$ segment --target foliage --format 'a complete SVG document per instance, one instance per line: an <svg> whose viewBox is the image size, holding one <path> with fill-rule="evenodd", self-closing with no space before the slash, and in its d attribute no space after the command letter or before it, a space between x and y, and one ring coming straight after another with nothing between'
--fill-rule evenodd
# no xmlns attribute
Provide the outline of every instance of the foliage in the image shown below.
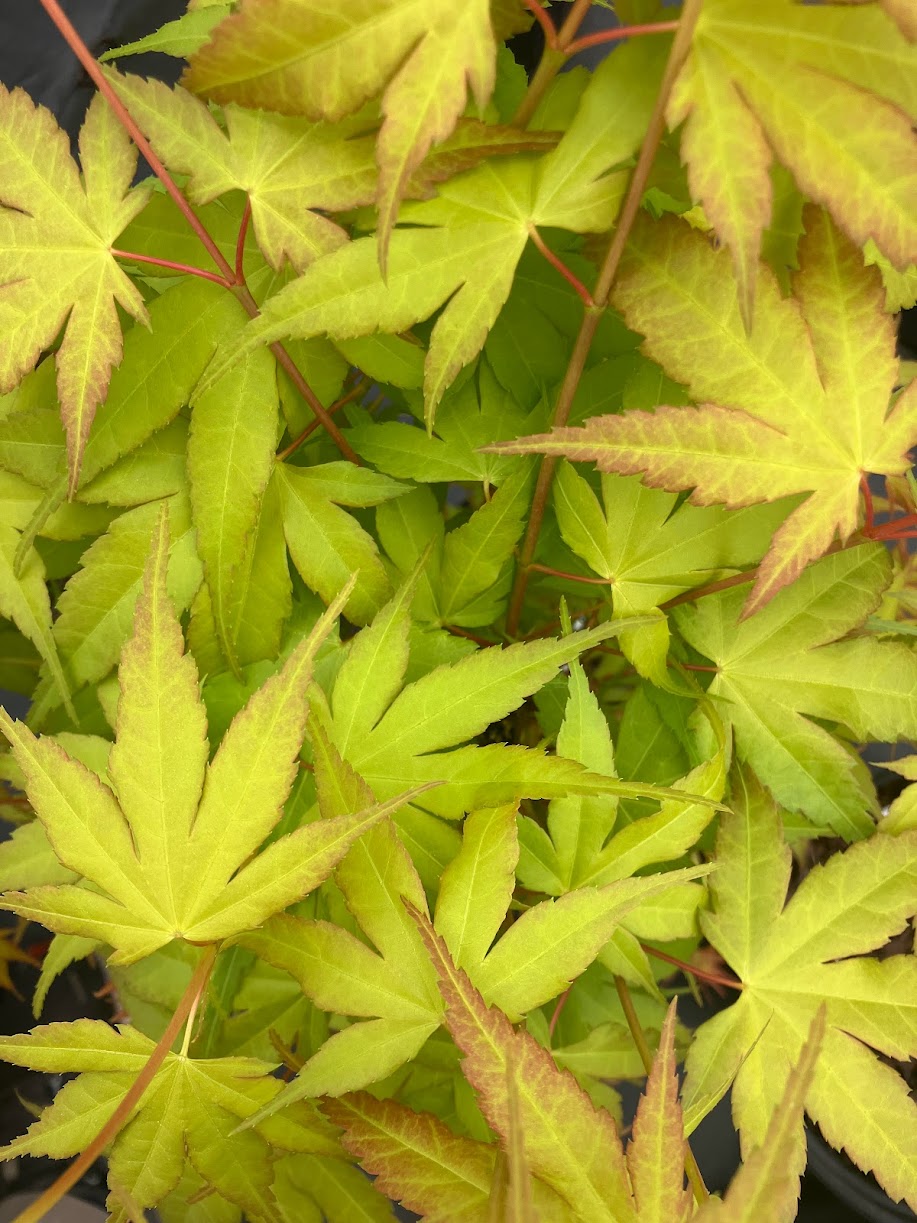
<svg viewBox="0 0 917 1223"><path fill-rule="evenodd" d="M13 827L0 846L0 905L21 922L0 937L0 987L22 993L31 972L36 1019L58 974L92 955L110 980L112 1021L78 1019L0 1038L0 1057L69 1081L3 1156L76 1157L73 1177L107 1152L110 1218L338 1223L389 1218L396 1198L431 1222L781 1223L793 1219L805 1156L803 1115L891 1194L917 1208L917 1109L901 1070L917 1055L913 923L917 907L917 662L914 655L917 383L896 356L893 312L914 302L917 271L914 20L903 1L686 0L680 12L648 0L617 6L627 29L577 39L584 3L558 28L538 0L351 0L324 8L308 0L193 0L185 16L95 64L54 0L40 0L97 86L76 147L22 91L0 89L0 642L4 683L30 701L24 721L0 711L0 813ZM721 1196L709 1195L687 1137L729 1090L745 1161ZM909 786L884 810L858 749L869 742L911 744L891 766ZM731 1000L692 1032L677 1021L677 995L711 985ZM125 57L148 49L187 60L177 87L136 77ZM538 19L547 47L531 81L514 58L512 38ZM558 71L581 47L622 41L595 71ZM20 937L27 918L53 935L40 958ZM633 1119L615 1084L647 1079ZM62 1178L28 1217L38 1219L67 1188ZM134 183L139 151L154 175Z"/></svg>

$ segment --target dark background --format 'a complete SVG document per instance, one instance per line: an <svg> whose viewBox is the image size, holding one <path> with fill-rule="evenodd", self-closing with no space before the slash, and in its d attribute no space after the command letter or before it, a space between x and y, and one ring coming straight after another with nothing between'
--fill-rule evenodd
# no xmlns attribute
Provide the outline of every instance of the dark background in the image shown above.
<svg viewBox="0 0 917 1223"><path fill-rule="evenodd" d="M89 79L36 0L8 1L0 7L0 80L8 87L23 86L35 100L50 108L74 141L94 88ZM810 1147L810 1169L804 1178L799 1223L860 1223L865 1219L914 1219L913 1214L860 1201L855 1209L864 1179L839 1162L815 1140ZM184 11L186 0L63 0L63 6L94 54L146 35ZM696 1154L712 1189L725 1187L738 1158L737 1140L729 1121L728 1107L721 1107L704 1122L695 1138ZM70 970L54 986L43 1020L77 1017L66 1012L77 997L83 1005L82 1014L106 1016L105 1005L92 997L92 970ZM16 1098L16 1090L26 1086L27 1073L0 1063L0 1141L7 1142L30 1121ZM178 61L162 55L148 54L127 59L120 67L174 82L180 70ZM0 1030L11 1033L28 1029L33 1021L28 1007L0 993ZM542 37L538 25L512 43L517 58L531 73L541 53ZM917 356L917 311L903 315L900 336L902 352ZM595 4L584 23L581 33L615 24L614 14ZM844 1201L833 1195L812 1173L813 1166L838 1190L845 1171L854 1182L841 1190ZM22 717L25 702L0 688L0 702ZM85 1196L99 1200L100 1187L98 1170L84 1187ZM561 24L567 4L553 3L550 12L556 26ZM581 62L595 64L607 50L596 48L581 57ZM54 1085L30 1084L39 1093ZM6 1192L0 1181L0 1199ZM41 1178L52 1175L49 1167ZM27 1087L27 1094L39 1097Z"/></svg>

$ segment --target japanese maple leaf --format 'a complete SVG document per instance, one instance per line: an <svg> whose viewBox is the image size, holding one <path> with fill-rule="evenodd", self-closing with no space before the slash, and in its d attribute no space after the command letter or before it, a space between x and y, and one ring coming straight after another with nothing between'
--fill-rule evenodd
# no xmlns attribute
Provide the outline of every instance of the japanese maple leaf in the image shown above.
<svg viewBox="0 0 917 1223"><path fill-rule="evenodd" d="M236 13L216 27L209 43L191 57L185 80L190 89L219 102L232 101L294 115L340 120L381 91L384 121L378 137L380 254L384 266L386 245L407 182L432 145L448 138L465 107L470 87L479 108L486 106L494 86L496 47L488 0L472 0L458 5L451 0L348 0L329 6L306 0L244 0Z"/></svg>
<svg viewBox="0 0 917 1223"><path fill-rule="evenodd" d="M8 91L0 85L0 332L4 339L0 355L0 392L12 390L64 328L57 356L57 387L67 439L71 493L77 486L81 458L96 408L105 396L111 372L121 359L122 341L117 304L140 321L148 321L142 295L110 254L114 241L147 202L148 188L131 189L137 151L101 96L94 97L79 137L82 176L70 153L68 139L47 109L34 105L23 90Z"/></svg>
<svg viewBox="0 0 917 1223"><path fill-rule="evenodd" d="M815 1024L762 1145L736 1174L722 1202L714 1199L695 1216L690 1191L684 1188L685 1135L676 1072L674 1003L670 1009L624 1157L631 1199L614 1203L615 1219L638 1217L641 1223L685 1223L694 1216L703 1223L760 1223L761 1218L787 1223L794 1219L804 1156L797 1139L802 1127L802 1107L821 1037L820 1022ZM592 1131L589 1114L568 1077L551 1069L528 1034L509 1029L452 967L453 976L465 987L460 994L450 979L445 985L450 1023L463 1036L469 1079L486 1072L503 1055L507 1070L502 1089L494 1067L485 1106L501 1137L508 1162L515 1157L531 1180L531 1197L538 1214L508 1217L566 1223L571 1220L609 1218L606 1212L591 1213L590 1193L569 1201L580 1189L576 1178L598 1181L598 1168L592 1162ZM423 1216L427 1223L488 1223L493 1218L497 1146L456 1134L434 1115L414 1112L402 1103L360 1092L323 1102L323 1112L344 1131L342 1144L376 1180L377 1187ZM571 1118L583 1124L583 1144L573 1149L565 1183L550 1189L551 1163L562 1148ZM624 1178L616 1142L612 1148L613 1188ZM535 1106L531 1087L520 1078L532 1074L540 1092ZM591 1123L606 1132L599 1112ZM448 964L447 951L439 944L438 955Z"/></svg>
<svg viewBox="0 0 917 1223"><path fill-rule="evenodd" d="M279 672L259 688L229 726L211 763L207 764L206 718L193 657L183 652L182 630L165 588L170 538L166 511L161 512L134 617L134 633L121 654L116 738L107 767L111 788L49 738L36 738L25 726L0 712L0 725L25 776L27 794L61 862L91 885L38 886L3 895L3 906L61 932L99 939L114 947L113 962L130 963L177 939L213 943L257 924L303 896L325 878L353 840L394 806L389 804L303 828L276 841L259 855L255 853L277 822L295 776L305 723L305 691L316 651L340 610L342 598L333 603L311 634L296 647Z"/></svg>
<svg viewBox="0 0 917 1223"><path fill-rule="evenodd" d="M350 911L375 950L338 925L283 914L241 940L262 959L291 973L320 1009L361 1018L331 1037L309 1060L281 1099L293 1099L358 1089L384 1078L415 1056L442 1021L442 1007L433 971L403 900L426 912L423 884L393 823L387 820L367 832L350 850L334 874ZM558 996L594 959L624 915L644 900L705 873L704 866L641 879L619 879L604 888L584 887L558 901L548 900L531 908L497 941L513 895L517 857L516 804L476 811L466 821L461 849L443 873L435 924L486 997L516 1018ZM372 805L373 795L362 778L340 757L317 716L310 717L316 784L322 813L329 819L353 806ZM428 856L436 822L403 814L398 821L403 839Z"/></svg>
<svg viewBox="0 0 917 1223"><path fill-rule="evenodd" d="M705 0L694 33L691 51L674 86L666 113L671 127L682 123L681 148L693 197L701 202L719 237L731 250L740 286L740 303L747 322L750 318L762 232L772 219L772 196L769 169L774 152L791 170L802 192L830 210L837 223L860 247L871 238L900 271L917 259L917 154L911 124L917 116L917 52L879 8L845 9L836 5L803 5L790 0Z"/></svg>
<svg viewBox="0 0 917 1223"><path fill-rule="evenodd" d="M119 1205L117 1189L125 1190L131 1202L144 1211L162 1201L192 1169L219 1194L243 1208L250 1219L274 1223L279 1217L271 1193L275 1161L284 1151L339 1159L340 1149L332 1129L311 1104L303 1102L255 1128L236 1134L237 1128L280 1092L283 1084L271 1075L274 1065L249 1057L191 1058L184 1053L170 1052L146 1089L134 1113L115 1138L109 1151L110 1217L118 1223L137 1217ZM72 1023L54 1023L34 1029L31 1033L0 1038L0 1058L51 1074L79 1072L78 1077L67 1083L28 1131L0 1151L0 1159L47 1155L64 1159L87 1148L136 1079L155 1049L154 1042L127 1025L116 1029L100 1021L82 1019Z"/></svg>
<svg viewBox="0 0 917 1223"><path fill-rule="evenodd" d="M702 931L744 983L737 1002L698 1029L688 1052L684 1108L696 1120L727 1086L733 1070L732 1107L745 1152L761 1144L781 1096L789 1067L796 1061L814 1015L825 1003L826 1031L804 1107L830 1144L846 1151L862 1170L872 1172L891 1196L917 1206L917 1107L903 1078L876 1054L906 1061L917 1052L917 958L906 953L878 959L867 956L901 930L917 908L917 831L893 837L878 833L812 869L784 907L792 856L784 843L779 810L752 775L743 774L734 793L736 810L722 819L716 850L717 869L711 877L712 911L701 916ZM875 1108L864 1109L863 1100L878 1102Z"/></svg>
<svg viewBox="0 0 917 1223"><path fill-rule="evenodd" d="M601 232L611 227L622 201L630 171L620 168L640 145L655 99L665 51L659 40L635 40L595 73L583 93L575 117L557 146L540 158L489 161L444 183L435 199L406 205L399 218L406 223L392 233L386 275L379 268L377 234L347 243L316 260L305 273L264 302L261 316L249 326L242 344L213 363L198 388L203 393L251 348L284 337L307 338L324 334L337 342L382 332L396 334L440 311L431 333L424 373L425 417L431 428L438 403L460 369L479 353L512 287L516 268L534 226L563 226L578 232Z"/></svg>
<svg viewBox="0 0 917 1223"><path fill-rule="evenodd" d="M761 268L754 329L748 335L742 323L728 254L714 251L704 237L675 220L636 225L612 298L630 326L646 335L644 350L674 378L685 383L700 407L665 407L591 419L584 427L555 429L551 434L496 446L500 452L539 452L596 461L601 470L643 475L645 483L672 491L690 489L693 504L721 503L733 508L804 492L809 494L776 531L743 612L747 616L760 608L838 538L843 542L857 529L860 481L864 473L900 474L908 468L907 450L917 438L917 387L910 388L886 416L897 368L893 322L883 311L883 291L876 269L864 267L861 252L837 231L825 213L812 207L805 214L806 235L801 242L795 300L783 298L770 271Z"/></svg>
<svg viewBox="0 0 917 1223"><path fill-rule="evenodd" d="M674 610L675 623L686 641L716 664L717 674L708 691L735 736L736 749L789 811L800 811L821 828L854 840L872 833L876 802L872 787L848 749L813 719L846 726L860 739L917 738L917 659L909 646L864 635L843 640L877 605L890 580L889 557L879 544L866 544L824 557L752 619L740 620L741 590L731 589Z"/></svg>

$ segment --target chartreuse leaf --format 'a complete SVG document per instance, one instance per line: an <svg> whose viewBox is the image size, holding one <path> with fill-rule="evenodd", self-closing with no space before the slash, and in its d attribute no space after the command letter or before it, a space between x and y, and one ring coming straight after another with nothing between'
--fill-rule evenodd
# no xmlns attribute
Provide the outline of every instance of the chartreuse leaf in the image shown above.
<svg viewBox="0 0 917 1223"><path fill-rule="evenodd" d="M549 1052L523 1030L515 1030L500 1009L488 1006L462 970L456 967L445 943L419 911L414 916L436 972L445 1008L444 1020L453 1039L465 1056L462 1071L475 1089L480 1107L492 1129L506 1138L509 1126L507 1074L512 1072L517 1084L520 1120L525 1138L525 1152L531 1172L553 1189L566 1201L576 1219L617 1223L637 1219L623 1154L614 1121L604 1110L597 1110L569 1073L556 1068Z"/></svg>
<svg viewBox="0 0 917 1223"><path fill-rule="evenodd" d="M694 845L714 815L714 804L722 798L725 786L725 754L722 745L713 756L674 784L656 813L631 821L614 833L617 805L614 795L598 797L567 796L553 799L549 806L547 833L530 817L520 817L519 832L522 851L518 872L520 880L532 889L560 896L585 886L602 887L619 880L624 881L649 866L678 859ZM563 721L557 740L557 753L579 762L598 774L615 775L614 758L609 726L579 662L570 664L569 692ZM688 795L697 796L695 801L685 801Z"/></svg>
<svg viewBox="0 0 917 1223"><path fill-rule="evenodd" d="M685 1141L676 1070L675 1032L676 1004L673 999L668 1011L644 1094L640 1100L625 1156L634 1198L641 1223L685 1223L691 1216L691 1191L684 1186Z"/></svg>
<svg viewBox="0 0 917 1223"><path fill-rule="evenodd" d="M414 1056L440 1023L442 1010L433 973L415 927L404 909L404 897L416 905L426 906L421 881L390 820L381 822L356 841L334 875L350 911L376 950L339 925L282 914L242 938L242 943L263 959L291 973L314 1002L324 1010L364 1019L336 1033L306 1063L295 1080L285 1089L284 1100L356 1090L385 1077ZM339 812L372 804L372 795L364 781L341 759L313 711L309 729L314 753L317 789L324 818L318 827L341 819Z"/></svg>
<svg viewBox="0 0 917 1223"><path fill-rule="evenodd" d="M51 609L42 559L33 547L29 550L24 569L17 574L14 561L20 538L19 533L11 527L0 526L0 615L11 620L36 647L71 714L75 718L70 701L70 687L64 674L52 630Z"/></svg>
<svg viewBox="0 0 917 1223"><path fill-rule="evenodd" d="M760 560L790 506L785 502L728 512L722 506L696 507L688 503L678 506L676 494L644 486L638 477L601 476L602 504L588 483L569 462L560 465L552 487L555 511L563 540L594 572L608 580L616 617L646 613L694 587L718 580ZM632 637L622 637L622 647L641 672L660 686L667 686L666 662L669 640L667 623L662 620Z"/></svg>
<svg viewBox="0 0 917 1223"><path fill-rule="evenodd" d="M141 1211L152 1207L177 1187L184 1175L193 1170L216 1191L257 1220L279 1220L271 1191L273 1157L282 1151L333 1157L341 1151L331 1128L312 1105L304 1103L239 1134L233 1131L283 1088L271 1075L272 1065L252 1058L193 1059L170 1052L144 1093L136 1112L115 1138L109 1153L111 1185L123 1188ZM0 1054L5 1060L48 1073L77 1073L28 1131L1 1151L5 1160L27 1154L67 1158L86 1148L100 1130L152 1055L155 1043L131 1027L112 1028L104 1022L81 1019L71 1024L55 1023L0 1040ZM118 1202L116 1191L108 1201L112 1218L121 1223L132 1217Z"/></svg>
<svg viewBox="0 0 917 1223"><path fill-rule="evenodd" d="M376 182L372 138L359 135L356 125L313 123L306 119L228 105L224 109L225 133L204 103L185 90L112 70L106 75L169 168L188 175L189 194L193 203L205 204L231 189L244 189L251 203L252 221L259 246L270 264L279 271L287 258L300 273L318 257L347 242L346 232L323 212L343 211L372 201Z"/></svg>
<svg viewBox="0 0 917 1223"><path fill-rule="evenodd" d="M333 11L281 1L250 0L216 29L210 42L192 57L185 79L191 89L221 103L234 102L292 114L339 121L382 90L383 123L376 143L380 177L378 198L382 255L409 178L431 146L447 138L464 110L470 86L479 110L487 104L494 86L496 45L491 24L489 0L476 0L457 7L445 0L428 3L412 0L392 8L377 0L368 5L350 4Z"/></svg>
<svg viewBox="0 0 917 1223"><path fill-rule="evenodd" d="M763 1143L753 1151L735 1175L724 1197L722 1207L713 1197L695 1217L701 1223L712 1223L716 1220L732 1223L754 1223L766 1217L778 1223L792 1223L796 1218L801 1176L805 1168L805 1143L799 1140L805 1105L825 1031L825 1008L820 1006L812 1022L806 1042L787 1080L783 1096L770 1122Z"/></svg>
<svg viewBox="0 0 917 1223"><path fill-rule="evenodd" d="M597 142L578 126L551 153L542 202L538 160L490 161L441 185L437 199L403 206L399 218L410 224L391 233L385 276L378 265L379 245L375 235L354 241L315 262L302 277L265 302L261 317L249 325L246 342L211 371L210 378L222 377L227 363L254 346L290 336L302 338L325 334L337 342L382 331L400 333L443 307L432 329L425 367L424 390L426 425L432 427L437 406L460 369L478 354L508 294L532 225L555 224L568 199L561 186L565 180L571 202L581 210L571 228L589 231L610 228L616 214L626 171L611 188L601 174L629 159L643 138L653 99L645 88L646 52L625 47L616 72L604 73L586 89L582 104L603 114L603 137ZM595 181L585 194L563 168L566 158L586 157ZM202 83L194 66L188 82L197 89ZM276 30L262 20L265 36L275 41ZM314 28L315 15L309 14L306 28ZM291 64L294 75L303 66Z"/></svg>
<svg viewBox="0 0 917 1223"><path fill-rule="evenodd" d="M108 51L98 58L103 62L127 56L153 51L186 59L207 42L214 27L231 12L231 4L216 3L190 10L177 19L167 22L153 33Z"/></svg>
<svg viewBox="0 0 917 1223"><path fill-rule="evenodd" d="M113 258L110 247L147 200L148 188L131 188L137 157L135 146L102 97L94 97L81 132L79 145L83 179L70 151L68 138L47 110L34 105L24 91L0 91L0 176L4 209L0 215L0 280L5 286L0 309L0 329L5 337L0 365L0 392L12 390L66 324L56 361L61 417L66 430L71 492L76 487L82 455L95 410L105 396L112 368L121 360L122 340L117 305L144 322L147 316L141 294Z"/></svg>
<svg viewBox="0 0 917 1223"><path fill-rule="evenodd" d="M829 1142L875 1175L891 1197L917 1203L917 1176L909 1153L917 1142L917 1109L902 1078L875 1054L906 1061L916 1049L917 960L905 953L879 960L866 956L896 934L914 913L917 878L917 834L908 831L894 838L878 833L811 870L784 909L791 864L776 806L753 778L743 774L735 796L735 812L722 816L716 851L717 870L711 878L712 912L701 915L702 931L744 983L738 1002L698 1029L687 1056L686 1112L694 1110L727 1063L739 1061L731 1101L745 1153L762 1144L780 1100L789 1066L796 1062L812 1020L824 1002L827 1027L804 1104L807 1112ZM794 1168L802 1167L803 1135L799 1133L792 1156ZM876 1103L864 1111L863 1099Z"/></svg>
<svg viewBox="0 0 917 1223"><path fill-rule="evenodd" d="M621 625L607 624L557 640L545 640L480 650L454 663L441 666L397 691L403 671L395 678L392 660L379 651L369 662L365 682L370 687L377 668L381 669L385 693L396 693L373 726L358 741L338 729L339 708L333 692L331 736L346 760L357 770L377 796L386 797L409 786L434 781L450 783L426 794L419 805L434 813L454 819L478 807L509 802L522 796L552 798L570 794L594 794L683 799L676 792L590 773L574 762L522 747L502 745L454 747L481 734L492 723L504 718L582 651L620 631ZM403 603L394 614L406 625L409 611Z"/></svg>
<svg viewBox="0 0 917 1223"><path fill-rule="evenodd" d="M876 269L864 267L861 253L834 228L826 214L810 207L806 213L795 300L782 298L771 273L761 269L754 329L747 335L741 320L728 255L713 251L705 238L674 218L635 227L613 297L628 323L646 335L645 350L672 376L686 383L699 408L667 407L593 419L583 429L567 428L542 437L499 446L503 452L542 452L598 462L602 470L642 474L646 483L673 491L692 488L692 502L739 507L800 493L810 494L776 531L746 605L746 615L759 608L839 538L844 542L856 528L861 473L899 474L908 468L907 451L917 435L916 395L902 395L886 420L889 396L896 380L893 327L883 310L883 292Z"/></svg>
<svg viewBox="0 0 917 1223"><path fill-rule="evenodd" d="M697 877L697 870L639 879L626 878L602 887L579 887L556 901L546 900L525 911L496 942L513 895L518 854L515 806L474 811L465 822L462 849L443 872L434 928L442 935L456 964L466 971L487 1002L496 1005L514 1020L557 996L588 967L609 940L625 914L646 897Z"/></svg>
<svg viewBox="0 0 917 1223"><path fill-rule="evenodd" d="M900 832L917 829L917 787L912 784L906 787L890 806L888 813L880 825L883 832L894 835ZM883 765L912 782L917 781L917 756L908 756L901 759L887 762Z"/></svg>
<svg viewBox="0 0 917 1223"><path fill-rule="evenodd" d="M116 665L121 648L130 634L132 619L149 551L150 537L161 511L160 504L144 504L115 518L106 534L100 537L81 557L81 569L71 578L57 604L58 617L52 627L67 682L75 689L100 680ZM167 500L170 529L170 557L168 588L179 610L186 609L201 582L201 568L194 544L194 532L187 495L177 494ZM59 686L50 679L38 686L30 716L33 725L39 725L47 713L62 702Z"/></svg>
<svg viewBox="0 0 917 1223"><path fill-rule="evenodd" d="M168 531L166 514L161 512L135 615L133 636L122 654L116 740L109 771L118 795L49 739L37 739L22 725L3 715L2 727L26 776L29 797L62 863L95 886L95 890L67 884L6 895L6 906L62 932L102 939L116 949L112 962L130 963L180 937L192 942L213 942L255 925L302 896L325 877L353 838L394 807L392 803L299 829L252 857L277 822L294 776L305 723L304 696L316 650L334 622L346 591L291 654L281 670L260 688L230 725L212 763L206 767L205 723L194 662L183 651L181 630L167 593Z"/></svg>
<svg viewBox="0 0 917 1223"><path fill-rule="evenodd" d="M391 585L380 558L375 540L341 505L356 507L372 506L403 495L409 488L379 473L344 462L337 462L304 469L287 463L277 465L276 474L283 510L284 533L294 565L307 585L328 601L353 574L356 580L344 612L353 623L365 624L380 610L391 594Z"/></svg>
<svg viewBox="0 0 917 1223"><path fill-rule="evenodd" d="M312 1220L316 1223L393 1223L392 1205L359 1169L339 1158L308 1155L285 1156L278 1162L274 1190L285 1223L305 1223Z"/></svg>
<svg viewBox="0 0 917 1223"><path fill-rule="evenodd" d="M773 152L790 168L802 192L830 209L836 221L860 247L871 238L902 272L917 251L917 199L914 192L915 154L910 120L917 118L917 91L913 85L917 60L913 48L877 7L802 6L783 0L762 7L753 0L715 0L705 4L694 30L692 48L672 91L667 114L671 127L684 122L680 143L692 193L702 204L720 239L732 249L744 314L749 321L762 231L771 219L771 192L768 172Z"/></svg>
<svg viewBox="0 0 917 1223"><path fill-rule="evenodd" d="M822 558L751 620L741 620L741 591L728 590L676 610L674 619L686 641L714 662L718 672L708 691L734 733L738 756L749 763L783 806L802 813L816 825L853 840L872 832L875 799L849 752L811 718L847 726L860 738L890 739L917 736L917 659L905 644L864 636L838 641L859 625L876 606L889 581L890 567L886 551L879 545L865 544Z"/></svg>
<svg viewBox="0 0 917 1223"><path fill-rule="evenodd" d="M245 609L234 589L250 575L262 500L274 467L274 451L280 430L279 404L274 357L267 349L257 352L196 400L188 442L187 463L198 553L203 564L217 637L228 662L237 673L241 664L236 645L240 633L237 618ZM280 565L285 570L285 557L279 557Z"/></svg>

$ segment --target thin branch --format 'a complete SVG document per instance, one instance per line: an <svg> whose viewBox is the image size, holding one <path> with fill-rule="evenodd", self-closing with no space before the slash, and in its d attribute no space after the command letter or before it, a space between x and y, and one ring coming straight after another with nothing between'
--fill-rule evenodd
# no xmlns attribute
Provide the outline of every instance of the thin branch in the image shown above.
<svg viewBox="0 0 917 1223"><path fill-rule="evenodd" d="M194 276L211 281L226 289L232 288L232 284L219 275L192 265L177 262L134 252L111 248L110 253L115 257L136 262L147 263L185 274Z"/></svg>
<svg viewBox="0 0 917 1223"><path fill-rule="evenodd" d="M532 563L528 566L530 570L542 573L562 579L591 585L612 586L612 579L593 578L564 571L540 564Z"/></svg>
<svg viewBox="0 0 917 1223"><path fill-rule="evenodd" d="M358 398L368 390L371 383L368 378L362 377L353 388L332 405L327 411L330 416ZM320 424L319 420L313 420L306 427L287 447L276 455L276 461L281 462L288 458L306 441L311 434L317 430Z"/></svg>
<svg viewBox="0 0 917 1223"><path fill-rule="evenodd" d="M219 269L227 285L231 287L247 312L254 319L260 312L243 279L237 279L236 270L228 262L207 229L199 219L144 135L121 101L57 0L39 0L42 6L136 145ZM320 401L281 343L277 341L268 347L315 415L348 460L358 465L360 460L331 420Z"/></svg>
<svg viewBox="0 0 917 1223"><path fill-rule="evenodd" d="M666 611L674 607L691 602L715 593L754 581L757 576L758 572L757 567L749 571L696 588L674 597L660 605L661 610Z"/></svg>
<svg viewBox="0 0 917 1223"><path fill-rule="evenodd" d="M548 14L538 0L523 0L526 7L530 10L541 27L544 34L546 46L553 48L557 46L557 32Z"/></svg>
<svg viewBox="0 0 917 1223"><path fill-rule="evenodd" d="M582 51L592 47L633 37L657 33L671 33L678 29L679 21L667 21L663 22L619 27L597 32L576 40L566 47L567 56L573 56Z"/></svg>
<svg viewBox="0 0 917 1223"><path fill-rule="evenodd" d="M546 31L545 46L540 62L523 99L512 120L512 125L522 128L527 126L551 83L568 58L567 48L574 38L591 5L592 0L575 0L562 26L553 38L548 37Z"/></svg>
<svg viewBox="0 0 917 1223"><path fill-rule="evenodd" d="M217 948L215 944L206 948L172 1017L148 1060L110 1118L89 1145L39 1198L16 1217L15 1223L37 1223L76 1184L127 1122L136 1106L167 1056L180 1030L196 1007L204 991L215 960Z"/></svg>
<svg viewBox="0 0 917 1223"><path fill-rule="evenodd" d="M533 243L542 255L574 289L587 308L595 305L592 295L587 288L572 271L546 244L534 224L529 224L528 229L529 235Z"/></svg>
<svg viewBox="0 0 917 1223"><path fill-rule="evenodd" d="M570 994L572 988L572 984L560 995L549 1023L549 1039L553 1040L554 1033L561 1014Z"/></svg>
<svg viewBox="0 0 917 1223"><path fill-rule="evenodd" d="M235 254L235 279L238 284L245 284L244 261L244 250L247 233L251 217L251 199L247 196L238 233Z"/></svg>
<svg viewBox="0 0 917 1223"><path fill-rule="evenodd" d="M665 112L669 95L690 48L693 31L700 12L702 0L685 0L677 32L670 51L662 82L617 224L599 272L593 296L596 305L587 306L558 397L550 424L552 428L564 426L567 422L592 343L608 299L629 234L638 212L655 155L665 127ZM516 572L507 615L507 630L513 638L517 634L523 607L530 566L534 558L556 466L556 458L545 455L540 465L527 528Z"/></svg>
<svg viewBox="0 0 917 1223"><path fill-rule="evenodd" d="M714 985L720 985L738 991L744 990L744 985L741 981L699 968L647 944L641 943L641 947L648 955L675 966L684 973L690 974L699 979Z"/></svg>
<svg viewBox="0 0 917 1223"><path fill-rule="evenodd" d="M637 1048L647 1076L651 1075L654 1059L644 1034L626 983L622 977L616 975L615 984L634 1043ZM689 1142L685 1138L685 1171L692 1188L696 1202L701 1205L709 1199L709 1194Z"/></svg>
<svg viewBox="0 0 917 1223"><path fill-rule="evenodd" d="M214 240L197 216L116 93L79 34L57 0L39 0L42 6L68 45L147 161L153 171L186 219L226 280L232 284L234 272Z"/></svg>

